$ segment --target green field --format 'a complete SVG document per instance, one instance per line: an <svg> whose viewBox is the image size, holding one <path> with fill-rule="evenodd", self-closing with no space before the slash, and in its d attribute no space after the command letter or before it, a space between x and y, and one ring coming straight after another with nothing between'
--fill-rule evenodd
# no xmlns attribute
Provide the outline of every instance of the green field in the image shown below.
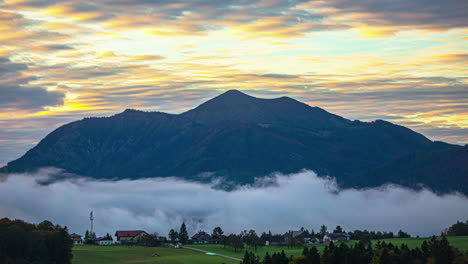
<svg viewBox="0 0 468 264"><path fill-rule="evenodd" d="M188 263L199 264L219 264L223 263L228 264L238 264L238 261L228 259L217 256L209 256L192 250L156 247L107 246L75 246L73 249L73 264L125 264L129 263L136 264L184 264Z"/></svg>
<svg viewBox="0 0 468 264"><path fill-rule="evenodd" d="M205 254L190 250L158 247L105 246L74 246L73 251L74 256L72 264L128 264L126 263L143 264L180 264L184 263L197 264L219 264L223 263L230 264L238 264L238 261L228 259L217 256L209 256ZM224 249L222 245L187 245L190 247L196 248L212 252L242 259L245 252L235 252L231 250ZM267 251L271 254L275 252L285 251L286 255L301 255L303 248L292 248L273 246L269 247L262 247L257 250L256 254L263 257ZM400 239L397 238L393 239L385 239L384 242L390 242L396 245L406 244L411 248L417 247L421 245L422 241L430 239L428 238L410 238ZM451 245L463 251L468 251L468 236L460 237L447 237ZM325 245L316 245L317 249L322 252ZM349 241L345 244L352 245L358 241Z"/></svg>
<svg viewBox="0 0 468 264"><path fill-rule="evenodd" d="M244 256L244 251L240 252L235 252L229 249L224 249L222 245L190 245L191 247L213 252L216 253L234 257L241 258ZM277 252L285 251L286 255L298 255L302 254L303 247L299 248L292 248L277 246L272 246L266 247L267 246L259 248L255 253L262 258L266 252L272 253ZM396 238L394 239L388 239L382 240L388 243L390 242L395 245L400 245L403 243L407 244L411 248L419 247L424 240L428 240L431 238L408 238L402 239ZM449 243L460 250L464 251L468 251L468 236L461 236L459 237L448 237ZM315 245L320 253L322 252L326 244L322 244L320 245ZM358 241L347 241L346 244L351 245ZM377 243L374 240L373 243ZM247 249L251 251L253 250Z"/></svg>

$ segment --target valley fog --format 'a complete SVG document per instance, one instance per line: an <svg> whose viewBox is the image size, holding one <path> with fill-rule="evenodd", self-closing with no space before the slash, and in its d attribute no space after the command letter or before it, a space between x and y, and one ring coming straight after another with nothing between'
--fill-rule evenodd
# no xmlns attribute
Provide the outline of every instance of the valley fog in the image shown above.
<svg viewBox="0 0 468 264"><path fill-rule="evenodd" d="M255 184L251 186L243 186L229 192L213 188L216 183L204 184L174 179L175 178L107 181L101 181L78 177L59 181L46 185L40 183L49 180L52 170L42 170L34 174L12 174L0 181L0 213L2 217L16 218L36 223L46 219L58 224L68 226L70 231L82 234L89 228L89 212L93 210L95 217L94 229L97 235L112 234L117 230L144 230L151 233L156 232L166 236L170 228L177 229L184 220L187 224L190 236L201 229L210 232L215 226L221 226L226 233L252 229L259 233L270 230L274 233L283 233L290 229L297 229L301 227L317 231L323 223L330 230L339 225L348 231L359 229L398 232L399 228L415 236L439 235L442 230L458 220L465 220L468 215L468 198L458 193L439 196L428 190L416 191L392 185L372 189L360 190L351 189L340 190L332 178L321 178L311 171L305 171L295 174L286 175L278 174L268 180L269 184Z"/></svg>

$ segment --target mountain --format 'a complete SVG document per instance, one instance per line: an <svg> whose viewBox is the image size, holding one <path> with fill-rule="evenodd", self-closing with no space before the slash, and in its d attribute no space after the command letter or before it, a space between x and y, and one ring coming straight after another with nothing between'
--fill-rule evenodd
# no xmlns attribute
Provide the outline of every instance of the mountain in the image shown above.
<svg viewBox="0 0 468 264"><path fill-rule="evenodd" d="M275 172L291 173L310 168L323 176L330 175L335 177L340 185L348 187L367 187L390 183L400 183L411 188L421 183L441 192L456 190L468 194L466 167L466 147L431 141L422 135L404 127L380 120L372 122L352 121L287 97L272 99L255 98L238 91L233 90L224 93L187 112L177 115L158 112L147 112L128 110L110 117L88 118L67 124L55 130L22 157L9 163L2 170L6 172L28 172L43 167L59 167L70 173L97 178L126 178L167 177L172 176L201 181L208 181L215 177L221 177L233 184L251 183L257 178ZM445 171L444 176L438 176L440 171Z"/></svg>
<svg viewBox="0 0 468 264"><path fill-rule="evenodd" d="M417 189L421 188L422 183L429 188L442 194L457 191L467 193L466 187L468 186L468 144L463 147L455 147L443 148L430 151L411 153L390 162L378 168L373 169L356 176L348 187L358 187L362 186L371 187L375 187L380 185L384 182L389 182Z"/></svg>

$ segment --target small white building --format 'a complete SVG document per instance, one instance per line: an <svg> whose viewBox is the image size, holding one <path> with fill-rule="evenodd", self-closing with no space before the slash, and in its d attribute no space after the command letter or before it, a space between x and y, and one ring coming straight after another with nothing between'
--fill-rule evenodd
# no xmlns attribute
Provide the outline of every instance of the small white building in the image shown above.
<svg viewBox="0 0 468 264"><path fill-rule="evenodd" d="M112 239L104 238L97 238L96 241L97 244L101 246L108 246L113 244L113 240Z"/></svg>

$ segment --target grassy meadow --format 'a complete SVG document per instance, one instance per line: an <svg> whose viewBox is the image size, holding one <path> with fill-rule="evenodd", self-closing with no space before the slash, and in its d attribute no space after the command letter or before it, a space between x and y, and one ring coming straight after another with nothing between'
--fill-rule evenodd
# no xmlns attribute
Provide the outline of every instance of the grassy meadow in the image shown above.
<svg viewBox="0 0 468 264"><path fill-rule="evenodd" d="M138 264L181 264L185 263L196 264L222 264L220 263L230 264L239 263L237 261L217 256L209 256L203 253L197 252L192 250L157 247L107 246L75 246L73 249L73 264L125 264L129 263ZM228 249L224 249L222 245L187 245L190 247L196 248L220 254L234 257L242 259L244 255L244 251L238 252ZM301 255L303 248L291 248L276 246L262 247L257 250L256 254L262 257L268 252L271 253L285 251L286 255ZM428 240L430 238L405 238L403 239L396 238L382 240L388 243L390 242L396 245L407 244L410 248L419 247L424 240ZM450 244L462 251L468 251L468 236L462 236L458 237L448 237ZM316 245L317 249L322 252L325 246L326 245ZM346 244L351 245L358 241L347 241Z"/></svg>
<svg viewBox="0 0 468 264"><path fill-rule="evenodd" d="M228 264L238 264L238 261L236 261L217 256L209 256L202 253L191 250L157 247L119 246L95 246L83 245L81 246L74 246L73 251L74 256L72 262L74 264L151 264L184 264L188 263L199 264L219 264L223 263Z"/></svg>
<svg viewBox="0 0 468 264"><path fill-rule="evenodd" d="M230 249L224 249L222 245L190 245L190 247L196 248L216 253L234 257L241 258L244 256L244 251L239 252L235 252ZM284 250L286 255L298 255L302 254L303 247L297 248L290 248L282 246L270 246L268 247L262 247L256 250L256 254L263 257L267 251L271 254L275 252L280 252ZM381 240L387 243L391 243L395 245L407 244L409 248L414 248L420 246L424 240L428 240L431 238L395 238L393 239L387 239ZM446 237L451 245L463 251L468 251L468 236L461 236L457 237ZM315 245L320 253L322 252L326 244ZM351 241L343 242L348 245L352 245L358 241ZM372 242L375 244L377 242L376 240ZM250 249L246 250L254 251Z"/></svg>

